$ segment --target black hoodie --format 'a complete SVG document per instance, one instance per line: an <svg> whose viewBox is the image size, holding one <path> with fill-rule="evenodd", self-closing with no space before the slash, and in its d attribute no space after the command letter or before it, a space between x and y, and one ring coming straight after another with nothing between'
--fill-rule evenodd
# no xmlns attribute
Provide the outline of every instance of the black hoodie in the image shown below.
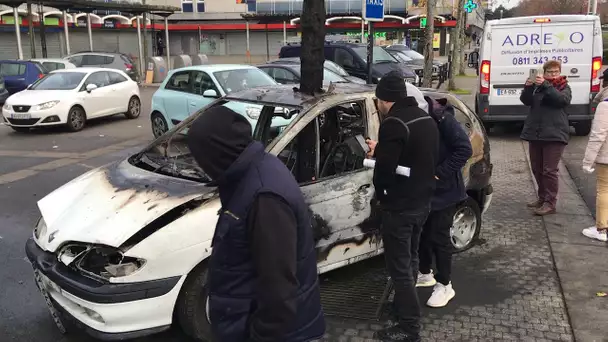
<svg viewBox="0 0 608 342"><path fill-rule="evenodd" d="M257 299L257 311L250 314L251 340L258 341L280 341L283 333L289 329L296 315L297 305L293 298L298 289L296 260L297 252L297 225L295 215L289 205L281 198L272 194L261 194L251 205L247 219L247 228L250 234L251 251L256 270L257 280L256 288L260 289ZM253 141L251 125L243 116L224 106L220 106L209 109L194 121L188 132L188 145L193 156L199 165L219 187L235 180L226 179L225 173Z"/></svg>

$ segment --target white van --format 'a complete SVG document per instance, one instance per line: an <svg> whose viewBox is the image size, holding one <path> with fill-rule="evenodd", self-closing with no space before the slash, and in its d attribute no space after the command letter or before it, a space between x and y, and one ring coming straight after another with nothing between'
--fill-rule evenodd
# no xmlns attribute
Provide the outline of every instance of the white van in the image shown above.
<svg viewBox="0 0 608 342"><path fill-rule="evenodd" d="M599 16L585 15L551 15L543 16L520 17L487 21L479 52L478 61L480 79L476 96L476 111L487 127L496 122L515 122L524 120L529 111L519 100L522 89L531 69L542 69L542 65L548 60L558 60L562 62L562 75L567 76L572 92L571 105L566 108L571 123L574 127L577 135L587 135L591 127L591 122L595 109L592 105L592 99L600 89L599 75L602 64L603 43Z"/></svg>

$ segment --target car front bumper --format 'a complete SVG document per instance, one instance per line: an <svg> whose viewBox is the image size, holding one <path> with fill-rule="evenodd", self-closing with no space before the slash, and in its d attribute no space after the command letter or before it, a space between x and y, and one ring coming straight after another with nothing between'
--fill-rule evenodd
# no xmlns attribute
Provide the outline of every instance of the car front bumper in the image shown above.
<svg viewBox="0 0 608 342"><path fill-rule="evenodd" d="M39 278L38 286L43 294L48 294L55 309L62 313L61 318L73 321L93 337L105 340L118 340L148 335L168 329L172 322L173 309L186 276L174 277L152 281L133 283L104 283L84 275L60 262L55 254L43 251L31 237L26 244L26 254Z"/></svg>
<svg viewBox="0 0 608 342"><path fill-rule="evenodd" d="M67 122L67 115L69 108L65 108L61 103L49 109L39 110L35 110L31 108L27 111L16 112L12 106L8 109L2 109L2 115L6 124L10 126L21 127L26 127L49 126L64 124Z"/></svg>

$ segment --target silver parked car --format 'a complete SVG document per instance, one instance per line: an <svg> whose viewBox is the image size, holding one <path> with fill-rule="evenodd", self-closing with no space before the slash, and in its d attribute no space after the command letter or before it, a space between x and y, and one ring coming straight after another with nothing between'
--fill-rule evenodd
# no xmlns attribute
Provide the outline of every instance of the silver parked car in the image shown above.
<svg viewBox="0 0 608 342"><path fill-rule="evenodd" d="M107 52L85 51L63 57L78 67L92 67L118 69L124 72L133 80L137 82L139 81L139 72L133 59L129 56L123 53Z"/></svg>

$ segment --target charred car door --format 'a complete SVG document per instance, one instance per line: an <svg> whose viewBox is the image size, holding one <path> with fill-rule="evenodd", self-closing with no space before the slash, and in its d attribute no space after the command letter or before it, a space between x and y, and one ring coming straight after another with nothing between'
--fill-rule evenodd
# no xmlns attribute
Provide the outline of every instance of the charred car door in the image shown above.
<svg viewBox="0 0 608 342"><path fill-rule="evenodd" d="M300 184L301 189L310 208L313 219L313 229L317 246L319 269L324 272L377 254L379 241L378 226L373 218L371 204L374 193L372 181L373 170L362 167L365 152L358 140L368 136L367 109L365 99L356 98L348 101L328 101L309 111L299 124L293 126L285 137L293 137L277 155L289 167Z"/></svg>

